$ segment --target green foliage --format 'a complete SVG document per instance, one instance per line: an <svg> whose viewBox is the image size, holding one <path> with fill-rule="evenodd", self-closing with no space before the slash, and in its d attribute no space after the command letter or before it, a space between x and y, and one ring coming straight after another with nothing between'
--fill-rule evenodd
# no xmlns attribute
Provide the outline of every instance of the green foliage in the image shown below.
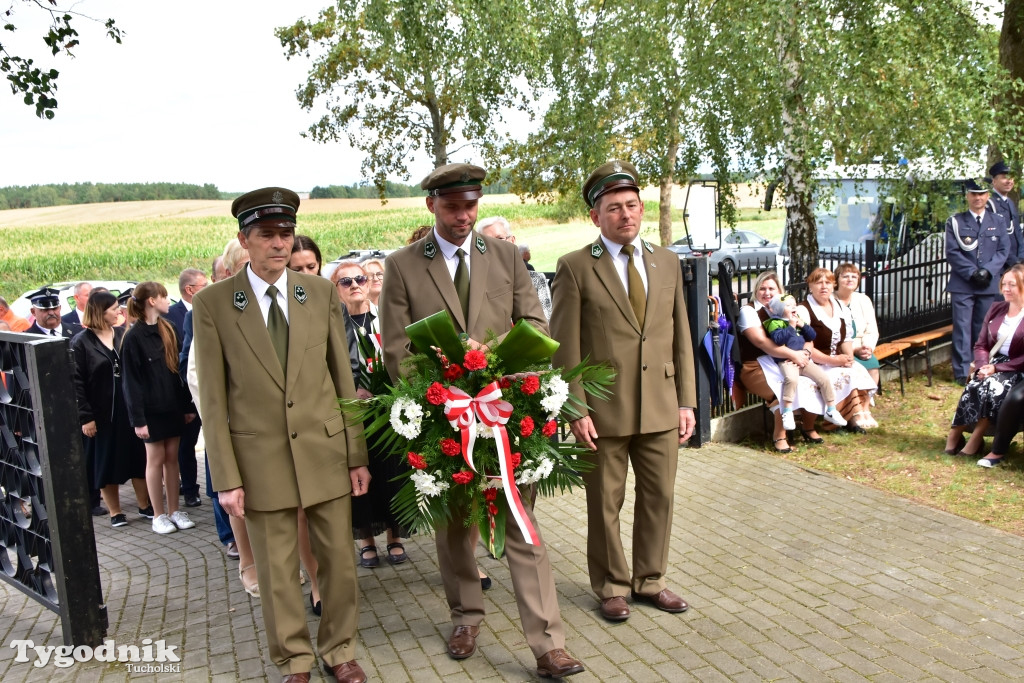
<svg viewBox="0 0 1024 683"><path fill-rule="evenodd" d="M312 20L303 19L276 31L288 58L299 57L313 60L307 82L296 91L300 105L309 112L322 105L326 111L308 128L308 135L318 141L338 141L344 132L351 146L365 153L362 172L372 180L381 198L385 197L387 176L408 178L407 159L426 152L436 167L449 162L452 142L458 137L483 146L493 140L492 124L502 107L525 108L515 79L524 57L531 51L529 34L525 30L526 6L522 0L495 0L483 3L466 0L339 0Z"/></svg>
<svg viewBox="0 0 1024 683"><path fill-rule="evenodd" d="M201 185L182 183L82 183L68 184L59 184L0 187L0 210L11 209L110 202L189 199L221 199L221 193L214 184Z"/></svg>
<svg viewBox="0 0 1024 683"><path fill-rule="evenodd" d="M59 72L53 68L48 69L37 67L33 58L10 54L5 46L0 42L0 73L5 73L13 94L23 94L24 104L35 107L36 115L41 118L52 119L58 104L55 96ZM74 18L81 18L97 21L76 12L59 10L56 0L23 0L24 4L49 12L51 24L43 40L53 56L63 51L68 57L74 57L71 50L79 45L78 32L72 25ZM121 44L123 32L115 25L114 19L108 19L104 24L106 35L117 43ZM4 31L15 32L15 7L12 3L4 13Z"/></svg>
<svg viewBox="0 0 1024 683"><path fill-rule="evenodd" d="M351 185L333 185L325 187L315 186L310 192L310 199L349 198L377 198L381 197L379 188L362 183L356 183ZM386 181L384 187L384 198L398 198L423 196L423 191L418 184L405 184ZM509 190L508 182L503 177L482 187L483 194L507 194Z"/></svg>

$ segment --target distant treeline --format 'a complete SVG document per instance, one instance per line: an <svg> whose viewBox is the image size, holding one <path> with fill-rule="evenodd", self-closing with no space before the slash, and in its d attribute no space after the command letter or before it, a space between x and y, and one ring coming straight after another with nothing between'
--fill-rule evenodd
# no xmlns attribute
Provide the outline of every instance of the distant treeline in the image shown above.
<svg viewBox="0 0 1024 683"><path fill-rule="evenodd" d="M201 185L181 183L76 183L63 184L34 185L25 187L17 186L0 188L0 210L91 203L159 200L204 199L220 200L224 197L214 184Z"/></svg>
<svg viewBox="0 0 1024 683"><path fill-rule="evenodd" d="M363 183L348 185L333 185L325 187L317 186L310 191L310 199L353 198L378 198L379 194L375 185ZM388 181L385 187L385 194L386 198L420 197L426 194L417 184L407 184L395 183ZM509 184L502 173L501 179L483 187L483 194L505 194L509 192Z"/></svg>

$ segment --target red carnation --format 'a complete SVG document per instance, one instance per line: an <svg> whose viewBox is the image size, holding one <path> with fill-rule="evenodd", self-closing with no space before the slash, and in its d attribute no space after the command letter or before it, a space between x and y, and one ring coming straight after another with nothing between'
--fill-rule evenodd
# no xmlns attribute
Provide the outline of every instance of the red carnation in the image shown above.
<svg viewBox="0 0 1024 683"><path fill-rule="evenodd" d="M524 394L531 395L535 393L540 388L540 379L535 375L529 375L522 381L521 390Z"/></svg>
<svg viewBox="0 0 1024 683"><path fill-rule="evenodd" d="M407 455L409 463L413 468L417 469L422 470L426 469L427 465L426 460L421 456L415 453L410 451Z"/></svg>
<svg viewBox="0 0 1024 683"><path fill-rule="evenodd" d="M467 370L474 371L485 369L487 365L485 354L479 350L470 350L465 353L463 364Z"/></svg>
<svg viewBox="0 0 1024 683"><path fill-rule="evenodd" d="M463 376L464 372L462 367L456 363L451 363L444 371L443 375L446 380L451 381L457 380Z"/></svg>
<svg viewBox="0 0 1024 683"><path fill-rule="evenodd" d="M447 392L444 386L438 382L434 382L428 388L426 392L427 401L433 405L441 405L447 400Z"/></svg>
<svg viewBox="0 0 1024 683"><path fill-rule="evenodd" d="M512 380L506 376L499 379L499 385L501 389L507 389L512 386Z"/></svg>
<svg viewBox="0 0 1024 683"><path fill-rule="evenodd" d="M461 451L461 447L458 441L451 438L442 438L440 445L442 453L448 456L458 456Z"/></svg>
<svg viewBox="0 0 1024 683"><path fill-rule="evenodd" d="M531 416L526 416L521 420L520 427L521 436L525 438L530 436L533 432L535 428L535 424Z"/></svg>
<svg viewBox="0 0 1024 683"><path fill-rule="evenodd" d="M488 509L489 513L493 516L498 514L498 508L496 504L492 502L491 501L488 505Z"/></svg>
<svg viewBox="0 0 1024 683"><path fill-rule="evenodd" d="M511 461L513 470L519 467L520 463L521 463L522 459L521 453L517 452L511 455Z"/></svg>
<svg viewBox="0 0 1024 683"><path fill-rule="evenodd" d="M473 473L469 471L465 470L453 473L452 478L456 483L461 484L467 484L471 482L474 477Z"/></svg>
<svg viewBox="0 0 1024 683"><path fill-rule="evenodd" d="M496 500L497 496L497 489L493 488L488 488L484 490L484 498L488 501L492 501Z"/></svg>
<svg viewBox="0 0 1024 683"><path fill-rule="evenodd" d="M550 437L554 435L557 431L557 424L555 420L549 420L542 428L542 434L546 437Z"/></svg>

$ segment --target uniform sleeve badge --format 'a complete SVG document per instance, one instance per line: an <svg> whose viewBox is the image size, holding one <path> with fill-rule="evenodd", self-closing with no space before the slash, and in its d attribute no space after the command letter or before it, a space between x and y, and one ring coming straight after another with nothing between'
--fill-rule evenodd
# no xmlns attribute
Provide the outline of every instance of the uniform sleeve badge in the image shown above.
<svg viewBox="0 0 1024 683"><path fill-rule="evenodd" d="M425 242L423 254L427 259L433 259L436 255L436 246L433 241L429 240Z"/></svg>
<svg viewBox="0 0 1024 683"><path fill-rule="evenodd" d="M481 236L477 236L475 244L478 251L482 254L486 253L487 248L485 242Z"/></svg>
<svg viewBox="0 0 1024 683"><path fill-rule="evenodd" d="M604 251L603 247L599 244L593 244L591 249L591 253L592 257L596 258L600 258Z"/></svg>
<svg viewBox="0 0 1024 683"><path fill-rule="evenodd" d="M245 309L248 304L248 300L246 295L244 291L239 290L234 293L234 298L233 303L236 308L241 311Z"/></svg>
<svg viewBox="0 0 1024 683"><path fill-rule="evenodd" d="M307 295L304 289L301 285L295 285L294 290L294 297L297 302L303 305L307 299Z"/></svg>

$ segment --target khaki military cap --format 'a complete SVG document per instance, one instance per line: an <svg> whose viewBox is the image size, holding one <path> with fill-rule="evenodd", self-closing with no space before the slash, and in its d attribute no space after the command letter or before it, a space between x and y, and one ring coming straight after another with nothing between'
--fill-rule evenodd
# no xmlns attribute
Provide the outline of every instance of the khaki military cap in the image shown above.
<svg viewBox="0 0 1024 683"><path fill-rule="evenodd" d="M600 166L590 174L583 186L583 197L589 207L593 208L596 201L599 197L608 192L624 189L634 190L639 194L640 189L637 183L638 174L634 166L628 162L620 160L611 160Z"/></svg>
<svg viewBox="0 0 1024 683"><path fill-rule="evenodd" d="M482 195L482 182L486 175L486 170L481 167L469 164L450 164L434 169L421 183L421 188L428 191L428 196L465 200L479 199Z"/></svg>
<svg viewBox="0 0 1024 683"><path fill-rule="evenodd" d="M296 193L287 189L276 187L269 187L249 192L235 199L231 206L232 215L238 219L240 231L260 223L272 223L279 227L296 227L296 215L300 200Z"/></svg>

